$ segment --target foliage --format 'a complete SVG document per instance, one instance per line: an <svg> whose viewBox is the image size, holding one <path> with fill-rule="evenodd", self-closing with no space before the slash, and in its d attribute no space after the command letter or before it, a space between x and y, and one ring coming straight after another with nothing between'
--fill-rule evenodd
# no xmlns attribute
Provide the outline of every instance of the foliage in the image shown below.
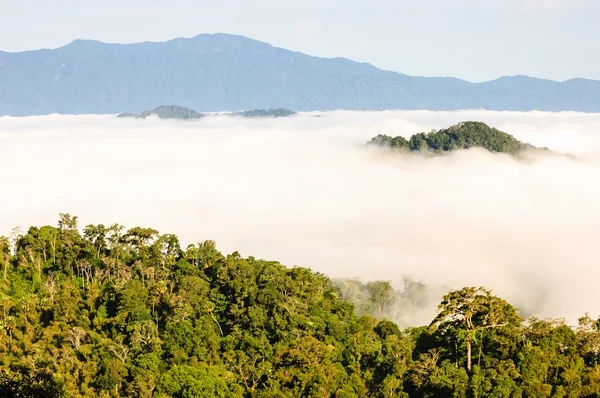
<svg viewBox="0 0 600 398"><path fill-rule="evenodd" d="M559 321L531 319L525 323L513 306L484 289L467 287L446 294L430 326L403 329L386 318L399 303L405 312L424 305L428 290L419 282L407 280L401 294L388 282L332 281L323 275L300 267L288 268L276 262L219 253L211 240L182 248L176 236L140 226L126 230L122 225L90 225L80 230L77 217L61 213L57 226L30 227L27 232L0 239L0 395L11 397L436 397L510 397L567 396L592 397L600 394L600 321L585 314L575 330Z"/></svg>
<svg viewBox="0 0 600 398"><path fill-rule="evenodd" d="M402 151L426 151L434 153L442 153L460 149L466 149L475 147L487 149L491 152L505 153L516 156L526 150L550 152L547 148L538 148L529 144L518 141L513 136L480 122L468 121L457 124L445 129L435 130L428 133L419 133L412 136L408 140L401 136L393 137L386 135L378 135L370 140L367 144L387 147Z"/></svg>
<svg viewBox="0 0 600 398"><path fill-rule="evenodd" d="M65 396L61 382L55 378L52 374L46 372L32 371L26 369L13 371L0 370L0 396L7 398L60 398Z"/></svg>

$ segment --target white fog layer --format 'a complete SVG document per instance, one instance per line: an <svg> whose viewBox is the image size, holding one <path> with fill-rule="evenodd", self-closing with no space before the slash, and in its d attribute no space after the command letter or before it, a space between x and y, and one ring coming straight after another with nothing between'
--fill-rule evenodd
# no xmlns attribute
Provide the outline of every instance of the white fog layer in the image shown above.
<svg viewBox="0 0 600 398"><path fill-rule="evenodd" d="M335 277L359 277L365 281L376 279L391 280L398 289L406 273L431 285L484 286L523 309L530 315L575 318L587 311L596 316L600 313L600 154L600 115L571 113L451 112L334 112L259 120L221 116L192 121L128 120L107 116L53 116L22 118L0 118L0 179L3 189L0 198L0 235L7 234L16 226L55 224L61 211L78 216L81 227L96 223L151 227L180 236L183 245L212 238L220 250L308 267ZM461 151L449 156L433 158L394 154L364 146L375 134L404 135L441 128L466 120L482 121L528 143L579 156L578 162L560 157L543 157L530 164L480 150Z"/></svg>

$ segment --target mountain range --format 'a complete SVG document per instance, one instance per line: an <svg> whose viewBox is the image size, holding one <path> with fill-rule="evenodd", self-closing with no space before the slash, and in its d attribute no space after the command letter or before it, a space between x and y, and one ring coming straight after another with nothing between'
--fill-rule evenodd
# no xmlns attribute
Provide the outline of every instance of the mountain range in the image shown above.
<svg viewBox="0 0 600 398"><path fill-rule="evenodd" d="M455 78L410 76L380 69L372 65L343 58L321 58L272 46L268 44L241 36L225 34L202 34L191 38L180 38L164 42L147 42L131 44L111 44L89 40L76 40L63 47L14 53L0 52L0 115L23 116L55 113L68 114L108 114L139 112L167 103L195 109L201 112L234 111L257 108L289 108L297 111L414 109L443 110L481 109L511 111L567 111L600 112L600 81L577 78L561 82L522 76L505 77L482 83L473 83ZM453 62L446 58L439 62Z"/></svg>

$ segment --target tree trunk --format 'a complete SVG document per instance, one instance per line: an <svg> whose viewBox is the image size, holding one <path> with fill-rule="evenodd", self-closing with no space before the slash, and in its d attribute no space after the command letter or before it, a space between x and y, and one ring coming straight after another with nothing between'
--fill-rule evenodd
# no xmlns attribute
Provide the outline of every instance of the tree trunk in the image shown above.
<svg viewBox="0 0 600 398"><path fill-rule="evenodd" d="M479 342L479 346L478 361L477 365L480 366L481 366L482 349L483 341L483 331L484 330L480 331Z"/></svg>
<svg viewBox="0 0 600 398"><path fill-rule="evenodd" d="M457 369L459 367L458 350L458 342L455 340L454 354L455 358L455 365Z"/></svg>
<svg viewBox="0 0 600 398"><path fill-rule="evenodd" d="M467 339L467 369L470 374L472 367L471 359L472 353L472 347L471 336L468 336Z"/></svg>
<svg viewBox="0 0 600 398"><path fill-rule="evenodd" d="M53 236L53 239L51 243L53 254L52 252L53 258L53 265L56 270L56 238L57 237Z"/></svg>

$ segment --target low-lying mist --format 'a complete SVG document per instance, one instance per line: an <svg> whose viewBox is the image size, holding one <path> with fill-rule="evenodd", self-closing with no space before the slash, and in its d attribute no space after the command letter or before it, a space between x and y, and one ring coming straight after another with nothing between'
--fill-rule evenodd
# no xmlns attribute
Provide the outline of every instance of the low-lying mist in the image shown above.
<svg viewBox="0 0 600 398"><path fill-rule="evenodd" d="M390 280L401 290L404 274L433 286L485 286L522 309L525 315L564 317L572 321L588 310L592 315L600 315L600 249L600 115L571 113L449 112L336 112L257 120L227 117L210 117L198 121L126 120L108 116L54 116L23 118L0 118L0 179L3 189L0 199L0 234L8 234L14 226L56 224L60 211L79 216L81 226L96 223L151 227L180 236L183 245L212 238L222 250L309 267L335 277ZM436 158L394 154L365 146L366 141L377 134L408 135L443 127L465 120L480 120L532 144L579 156L578 162L560 157L542 157L533 162L520 162L508 157L474 149ZM433 316L433 307L411 318L415 324L428 322Z"/></svg>

